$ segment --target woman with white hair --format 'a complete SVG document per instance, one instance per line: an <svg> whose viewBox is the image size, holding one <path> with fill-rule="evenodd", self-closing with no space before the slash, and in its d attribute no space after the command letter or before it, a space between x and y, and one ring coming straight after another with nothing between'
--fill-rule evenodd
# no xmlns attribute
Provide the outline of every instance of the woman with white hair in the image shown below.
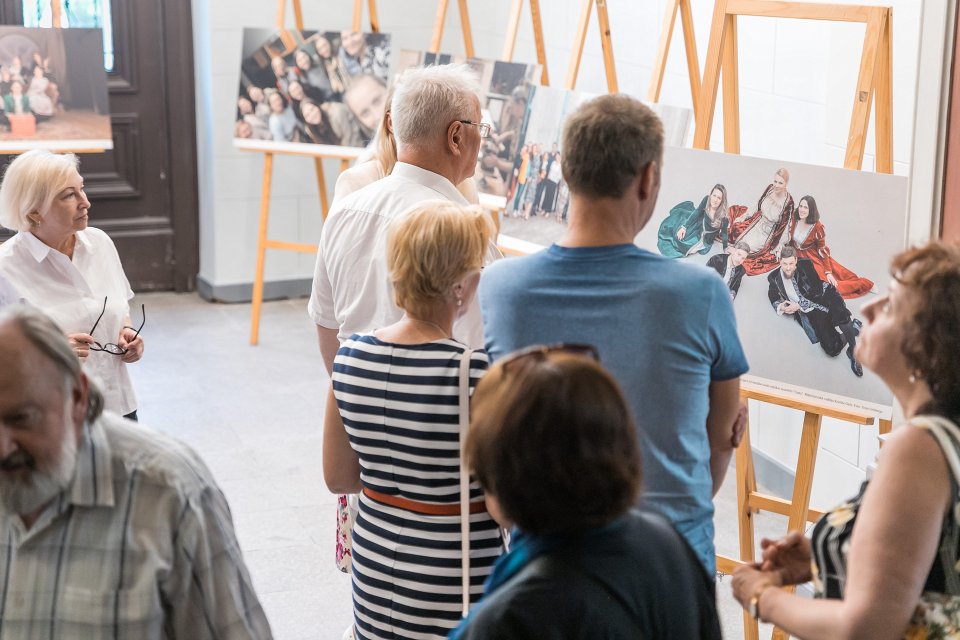
<svg viewBox="0 0 960 640"><path fill-rule="evenodd" d="M139 329L132 327L128 300L134 296L113 243L103 231L88 226L89 201L84 191L84 181L78 170L79 160L74 154L56 154L43 150L32 150L17 157L7 168L0 190L0 225L19 232L0 246L0 274L10 281L27 302L48 314L64 332L87 372L100 380L107 409L134 420L138 403L125 365L141 360L144 345Z"/></svg>

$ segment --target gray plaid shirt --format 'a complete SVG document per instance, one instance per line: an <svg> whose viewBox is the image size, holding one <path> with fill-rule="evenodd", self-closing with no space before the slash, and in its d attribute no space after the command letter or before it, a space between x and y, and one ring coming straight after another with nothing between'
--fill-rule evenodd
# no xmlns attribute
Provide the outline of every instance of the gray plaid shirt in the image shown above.
<svg viewBox="0 0 960 640"><path fill-rule="evenodd" d="M252 586L237 543L227 502L203 462L189 447L155 431L106 414L86 429L78 450L77 470L73 485L50 504L28 531L18 516L0 512L0 640L72 638L149 640L165 638L198 640L213 639L270 639L270 628Z"/></svg>

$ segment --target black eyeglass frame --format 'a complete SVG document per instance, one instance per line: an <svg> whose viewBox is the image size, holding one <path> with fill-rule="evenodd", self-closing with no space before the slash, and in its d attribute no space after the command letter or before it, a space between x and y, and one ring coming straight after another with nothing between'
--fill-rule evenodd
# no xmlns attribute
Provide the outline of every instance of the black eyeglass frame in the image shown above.
<svg viewBox="0 0 960 640"><path fill-rule="evenodd" d="M92 351L98 351L120 356L124 355L130 350L113 343L108 343L104 344L94 341L89 348ZM135 341L146 322L145 311L145 305L141 304L142 315L143 319L139 328L135 329L135 335L129 342ZM89 332L91 336L97 327L105 312L108 297L104 297L104 301L103 308L95 323ZM132 326L124 326L123 329L129 329L134 330Z"/></svg>

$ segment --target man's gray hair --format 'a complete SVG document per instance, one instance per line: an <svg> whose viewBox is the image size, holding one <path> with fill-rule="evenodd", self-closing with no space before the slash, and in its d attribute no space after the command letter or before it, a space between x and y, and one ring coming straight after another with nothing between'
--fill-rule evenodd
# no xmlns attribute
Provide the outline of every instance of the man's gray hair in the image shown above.
<svg viewBox="0 0 960 640"><path fill-rule="evenodd" d="M79 381L82 374L81 363L60 328L46 315L36 308L26 304L14 304L0 309L0 325L11 323L20 330L30 343L36 347L47 359L51 361L62 375L65 386L69 390ZM88 402L86 416L87 421L94 421L103 411L103 396L93 381L89 379Z"/></svg>
<svg viewBox="0 0 960 640"><path fill-rule="evenodd" d="M399 152L406 148L426 148L443 138L450 124L456 120L472 118L470 111L474 97L478 98L480 90L477 74L466 64L452 64L408 69L397 78L390 108L393 132Z"/></svg>

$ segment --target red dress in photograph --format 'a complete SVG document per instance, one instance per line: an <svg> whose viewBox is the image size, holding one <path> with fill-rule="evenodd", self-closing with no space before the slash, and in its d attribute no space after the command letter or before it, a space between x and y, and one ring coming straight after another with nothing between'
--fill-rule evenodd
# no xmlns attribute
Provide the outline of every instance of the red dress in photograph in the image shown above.
<svg viewBox="0 0 960 640"><path fill-rule="evenodd" d="M771 211L770 205L765 206L765 200L771 196L774 184L770 184L764 191L759 200L755 212L748 217L740 219L748 210L746 206L738 205L730 206L730 217L733 222L730 231L730 244L743 241L750 245L750 252L743 262L746 275L757 275L771 271L779 265L778 260L774 252L781 244L782 235L787 231L788 221L793 218L794 204L792 196L786 192L784 201L780 209Z"/></svg>
<svg viewBox="0 0 960 640"><path fill-rule="evenodd" d="M871 280L859 276L833 259L825 240L825 229L819 221L810 227L805 237L797 237L798 220L791 218L789 233L789 243L796 247L798 254L798 258L806 258L810 260L821 279L827 281L827 273L831 273L837 281L836 288L843 298L848 299L863 296L873 288L874 284Z"/></svg>

